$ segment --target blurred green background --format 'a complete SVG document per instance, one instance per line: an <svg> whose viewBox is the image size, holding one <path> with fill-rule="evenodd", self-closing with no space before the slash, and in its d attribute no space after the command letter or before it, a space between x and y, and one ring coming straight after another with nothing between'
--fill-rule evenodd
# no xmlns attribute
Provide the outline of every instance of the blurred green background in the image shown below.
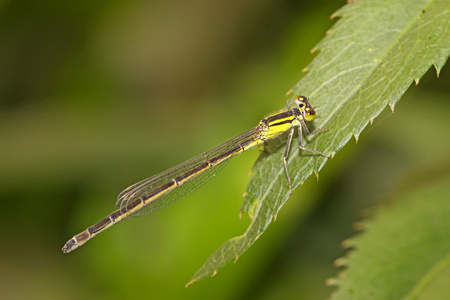
<svg viewBox="0 0 450 300"><path fill-rule="evenodd" d="M250 168L258 155L257 149L237 157L209 183L177 205L141 218L131 218L103 233L75 252L64 255L60 249L68 239L112 212L117 194L127 186L194 156L256 125L262 117L286 106L285 93L303 76L301 70L315 57L308 52L322 38L333 23L328 17L345 2L336 0L308 1L209 1L205 0L133 1L85 1L67 2L45 1L1 1L0 6L0 196L2 207L0 211L0 291L4 299L123 299L131 298L184 299L324 299L333 290L325 285L325 280L338 272L332 262L344 254L339 242L355 234L351 224L361 219L360 212L408 178L409 174L449 161L449 70L444 67L438 80L431 69L417 87L412 87L400 102L393 115L388 112L362 135L358 144L350 143L325 165L318 182L313 177L295 192L278 216L277 220L249 251L235 264L222 269L215 278L202 281L186 289L185 285L210 254L229 238L243 233L250 221L237 219Z"/></svg>

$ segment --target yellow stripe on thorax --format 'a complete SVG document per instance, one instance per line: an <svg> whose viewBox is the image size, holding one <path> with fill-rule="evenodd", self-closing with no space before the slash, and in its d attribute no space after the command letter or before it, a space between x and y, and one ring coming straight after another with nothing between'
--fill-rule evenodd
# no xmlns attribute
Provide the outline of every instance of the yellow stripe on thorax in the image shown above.
<svg viewBox="0 0 450 300"><path fill-rule="evenodd" d="M284 112L270 116L261 121L261 125L266 125L263 134L265 139L270 139L280 135L295 126L298 126L300 123L296 116L292 114L292 112L288 111Z"/></svg>

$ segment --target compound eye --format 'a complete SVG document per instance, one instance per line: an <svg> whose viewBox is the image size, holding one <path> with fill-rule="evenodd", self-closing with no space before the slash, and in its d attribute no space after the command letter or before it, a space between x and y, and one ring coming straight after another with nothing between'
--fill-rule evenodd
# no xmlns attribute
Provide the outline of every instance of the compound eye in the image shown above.
<svg viewBox="0 0 450 300"><path fill-rule="evenodd" d="M316 115L316 113L314 109L310 108L306 108L304 117L306 121L310 121L314 120L314 119Z"/></svg>

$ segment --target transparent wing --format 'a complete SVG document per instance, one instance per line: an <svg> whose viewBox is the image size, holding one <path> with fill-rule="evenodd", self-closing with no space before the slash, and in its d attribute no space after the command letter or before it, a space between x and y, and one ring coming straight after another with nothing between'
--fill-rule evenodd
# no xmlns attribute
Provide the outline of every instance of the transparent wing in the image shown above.
<svg viewBox="0 0 450 300"><path fill-rule="evenodd" d="M234 148L243 143L260 139L260 127L257 126L229 140L210 150L192 158L174 167L132 185L119 194L117 200L116 205L123 209L129 203L145 195L164 184L209 160ZM231 156L221 163L198 174L192 179L186 182L182 185L164 194L133 214L133 216L139 216L150 213L168 206L182 199L194 191L220 171Z"/></svg>

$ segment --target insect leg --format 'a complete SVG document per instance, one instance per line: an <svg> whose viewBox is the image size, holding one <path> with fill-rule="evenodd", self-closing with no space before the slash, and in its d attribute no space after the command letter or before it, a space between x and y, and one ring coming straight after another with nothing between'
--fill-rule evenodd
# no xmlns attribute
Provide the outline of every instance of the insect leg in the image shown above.
<svg viewBox="0 0 450 300"><path fill-rule="evenodd" d="M295 127L292 127L289 133L285 150L284 154L283 159L285 170L286 175L288 180L289 188L289 194L293 193L292 192L292 188L290 176L288 170L287 160L289 153L290 147L294 133L295 129Z"/></svg>
<svg viewBox="0 0 450 300"><path fill-rule="evenodd" d="M302 127L305 131L305 133L308 137L309 136L317 132L323 130L319 128L311 133L310 133L305 123L303 122L301 122L301 126L298 126L298 132L299 144L299 148L303 150L318 154L328 158L328 156L321 152L316 150L305 147L302 144Z"/></svg>

